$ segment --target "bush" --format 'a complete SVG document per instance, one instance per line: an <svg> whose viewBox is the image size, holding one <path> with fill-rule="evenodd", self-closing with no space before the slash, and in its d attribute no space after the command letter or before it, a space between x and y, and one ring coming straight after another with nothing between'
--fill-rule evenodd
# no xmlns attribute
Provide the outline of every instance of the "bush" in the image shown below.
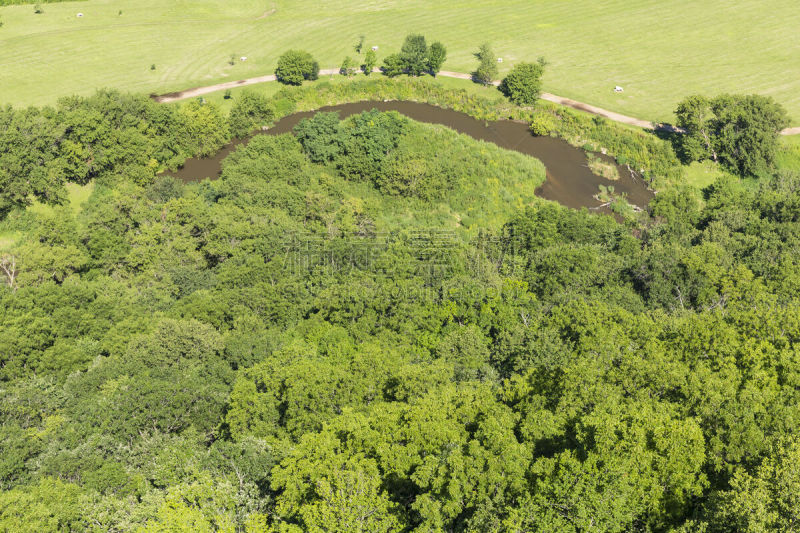
<svg viewBox="0 0 800 533"><path fill-rule="evenodd" d="M301 85L304 80L317 80L319 72L319 64L310 54L304 51L293 50L289 50L282 55L279 59L275 74L278 80L282 83L292 85Z"/></svg>
<svg viewBox="0 0 800 533"><path fill-rule="evenodd" d="M549 136L557 129L557 119L553 114L546 111L539 111L534 114L530 124L530 129L533 134L537 136Z"/></svg>
<svg viewBox="0 0 800 533"><path fill-rule="evenodd" d="M542 63L520 63L515 65L500 85L500 91L513 102L518 105L527 106L533 105L539 98L541 90L541 79L544 69Z"/></svg>

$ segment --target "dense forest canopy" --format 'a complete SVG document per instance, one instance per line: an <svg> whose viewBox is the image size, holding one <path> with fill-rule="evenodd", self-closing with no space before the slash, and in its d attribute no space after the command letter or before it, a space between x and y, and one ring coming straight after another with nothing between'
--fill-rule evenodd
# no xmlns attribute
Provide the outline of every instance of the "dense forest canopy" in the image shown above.
<svg viewBox="0 0 800 533"><path fill-rule="evenodd" d="M746 187L731 177L702 190L677 185L669 144L546 109L537 119L541 127L605 140L665 185L642 218L621 223L610 216L568 209L533 196L546 174L538 160L392 113L368 112L345 119L323 112L299 124L294 135L257 136L226 158L220 180L185 183L157 172L192 154L210 153L230 136L283 113L306 95L300 90L273 102L249 96L227 118L216 107L198 102L174 108L111 92L63 101L53 110L6 110L0 178L30 173L29 189L2 195L6 217L0 230L17 233L4 258L0 309L0 529L11 531L684 531L794 531L798 528L800 389L800 174L777 170ZM63 183L49 177L96 185L86 205L20 209L32 200L64 196ZM29 160L18 139L35 139L43 156Z"/></svg>

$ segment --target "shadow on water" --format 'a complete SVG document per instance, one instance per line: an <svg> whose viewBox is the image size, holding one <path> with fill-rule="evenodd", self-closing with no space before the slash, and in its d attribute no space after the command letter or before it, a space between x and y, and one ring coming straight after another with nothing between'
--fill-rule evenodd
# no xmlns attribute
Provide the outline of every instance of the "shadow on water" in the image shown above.
<svg viewBox="0 0 800 533"><path fill-rule="evenodd" d="M631 175L627 168L618 166L620 179L610 180L593 174L588 167L587 157L583 150L573 147L561 139L533 136L525 123L506 120L483 122L462 113L422 103L402 101L376 102L369 101L326 107L313 111L296 113L283 118L267 131L258 134L276 135L290 132L299 121L322 111L338 111L342 118L373 109L384 111L396 111L416 121L443 125L477 139L493 143L501 147L532 156L542 161L546 168L547 180L535 193L539 196L572 208L597 208L601 203L593 198L601 185L614 187L615 193L625 193L629 202L640 207L645 207L653 197L652 193L640 179ZM185 181L197 181L208 177L214 179L220 175L222 160L240 144L247 143L245 139L234 141L224 147L212 158L196 158L187 160L183 167L171 174ZM614 163L611 158L604 158L608 162Z"/></svg>

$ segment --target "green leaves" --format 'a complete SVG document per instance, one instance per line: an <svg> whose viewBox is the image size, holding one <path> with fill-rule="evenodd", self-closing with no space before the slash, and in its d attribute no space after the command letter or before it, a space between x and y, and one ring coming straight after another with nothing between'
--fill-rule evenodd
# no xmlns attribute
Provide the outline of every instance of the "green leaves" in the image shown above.
<svg viewBox="0 0 800 533"><path fill-rule="evenodd" d="M410 34L406 36L400 52L400 58L407 73L412 76L418 76L427 71L429 67L428 48L424 36L420 34Z"/></svg>
<svg viewBox="0 0 800 533"><path fill-rule="evenodd" d="M428 67L430 72L435 76L440 70L447 57L447 52L445 46L440 42L437 41L432 43L428 50Z"/></svg>
<svg viewBox="0 0 800 533"><path fill-rule="evenodd" d="M319 65L308 52L296 50L289 50L279 57L275 73L276 77L280 82L291 85L301 85L303 81L317 79L319 72Z"/></svg>
<svg viewBox="0 0 800 533"><path fill-rule="evenodd" d="M498 73L497 59L492 49L488 43L484 43L480 47L478 51L474 54L479 63L477 68L472 77L479 83L486 85L490 85Z"/></svg>
<svg viewBox="0 0 800 533"><path fill-rule="evenodd" d="M275 109L273 103L268 100L265 96L253 91L243 91L235 99L228 118L230 126L231 133L238 138L243 138L253 131L256 127L268 125L275 117Z"/></svg>
<svg viewBox="0 0 800 533"><path fill-rule="evenodd" d="M180 107L180 113L185 129L184 133L193 152L201 157L207 157L217 152L230 138L227 122L215 104L200 102L195 100Z"/></svg>
<svg viewBox="0 0 800 533"><path fill-rule="evenodd" d="M731 488L718 494L711 500L708 511L710 524L724 524L744 532L781 531L795 531L800 523L797 511L800 506L800 471L797 467L800 463L800 447L794 439L789 438L780 442L752 473L741 471L736 474L731 481Z"/></svg>
<svg viewBox="0 0 800 533"><path fill-rule="evenodd" d="M680 103L675 113L678 125L686 130L686 134L678 138L678 144L685 158L691 161L707 159L718 161L737 174L744 176L760 176L773 168L777 149L779 132L789 124L785 110L771 98L758 95L722 95L712 99L701 96L690 96Z"/></svg>
<svg viewBox="0 0 800 533"><path fill-rule="evenodd" d="M275 531L550 531L791 530L797 507L797 444L786 436L799 431L800 341L797 177L786 173L747 191L733 180L720 180L700 194L688 189L660 191L646 225L620 225L609 217L571 210L534 198L545 171L536 160L393 114L370 111L345 120L323 113L299 124L293 135L257 135L225 159L221 180L185 184L153 173L190 152L214 149L227 125L241 132L272 118L272 102L244 94L229 121L212 106L191 102L181 110L106 91L90 99L67 99L58 108L70 126L48 142L50 111L8 116L10 150L24 140L36 149L0 166L101 181L84 206L16 212L3 223L19 267L14 289L0 291L0 530ZM603 121L575 124L556 112L559 131L609 141L634 162L670 166L663 142L610 129ZM282 93L279 107L361 96L348 84L320 88L312 101L304 91ZM375 100L422 89L385 80L368 84ZM489 114L471 96L429 88L441 101Z"/></svg>
<svg viewBox="0 0 800 533"><path fill-rule="evenodd" d="M541 78L544 72L544 67L542 63L529 63L523 62L515 65L503 80L499 88L511 101L520 106L532 106L538 100L541 90Z"/></svg>

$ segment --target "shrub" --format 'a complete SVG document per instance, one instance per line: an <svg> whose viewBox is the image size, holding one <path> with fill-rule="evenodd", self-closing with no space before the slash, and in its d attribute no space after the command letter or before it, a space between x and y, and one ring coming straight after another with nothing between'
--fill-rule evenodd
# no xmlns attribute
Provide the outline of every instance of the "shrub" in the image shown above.
<svg viewBox="0 0 800 533"><path fill-rule="evenodd" d="M557 129L557 119L553 114L546 111L537 111L533 116L530 125L531 132L535 135L540 136L549 136Z"/></svg>

